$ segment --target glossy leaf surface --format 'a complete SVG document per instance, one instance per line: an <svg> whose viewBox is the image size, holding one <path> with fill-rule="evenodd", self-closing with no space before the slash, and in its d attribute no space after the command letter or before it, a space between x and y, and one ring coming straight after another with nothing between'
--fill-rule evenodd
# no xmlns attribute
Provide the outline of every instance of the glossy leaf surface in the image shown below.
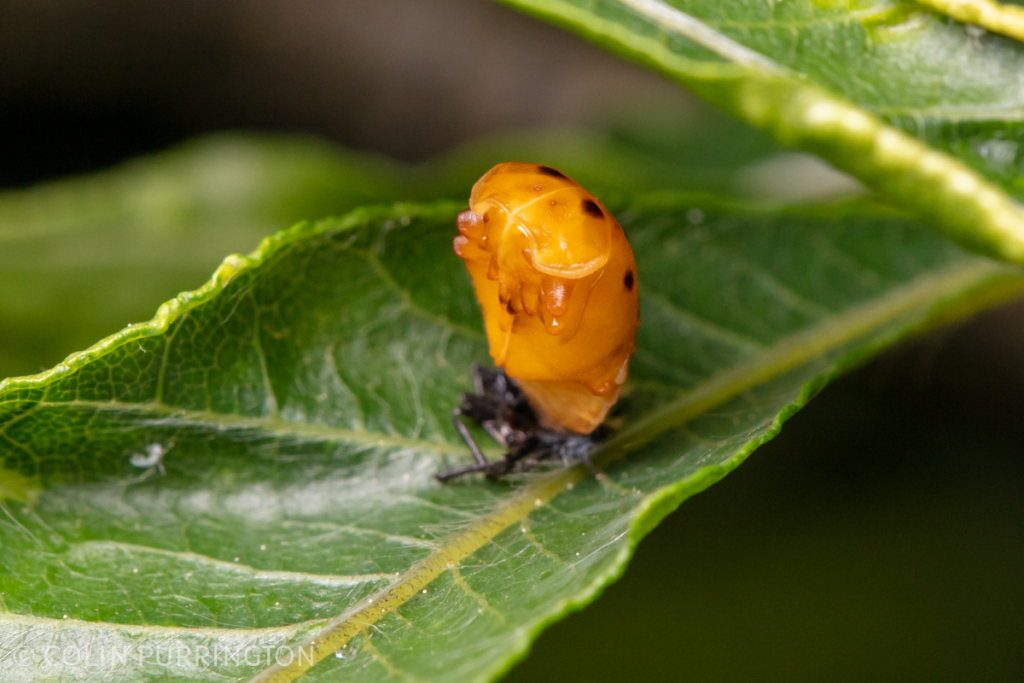
<svg viewBox="0 0 1024 683"><path fill-rule="evenodd" d="M1023 286L1016 272L967 254L906 218L865 203L775 211L755 210L696 195L648 195L612 204L638 256L643 322L625 401L614 423L618 430L598 458L608 475L596 480L581 466L492 483L468 479L443 487L431 474L468 459L447 418L474 362L488 361L479 316L466 273L450 249L457 204L401 205L297 227L269 238L253 256L229 258L208 286L170 302L149 324L132 326L43 375L0 384L0 610L3 680L91 680L110 669L131 681L240 681L301 656L323 659L305 678L316 681L375 681L397 675L420 680L484 681L509 666L545 623L586 602L621 571L636 542L679 502L725 475L840 369L939 315L957 316L1011 296Z"/></svg>

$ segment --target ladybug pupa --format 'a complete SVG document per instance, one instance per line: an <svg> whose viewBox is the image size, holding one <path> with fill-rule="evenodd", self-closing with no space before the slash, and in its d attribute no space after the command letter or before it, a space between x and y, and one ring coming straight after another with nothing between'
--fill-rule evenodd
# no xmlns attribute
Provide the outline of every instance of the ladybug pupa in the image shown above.
<svg viewBox="0 0 1024 683"><path fill-rule="evenodd" d="M597 198L555 168L527 163L499 163L473 185L469 209L458 215L454 252L465 261L483 314L490 354L498 371L474 369L475 394L464 394L462 403L453 413L453 421L475 457L475 465L436 475L441 481L471 472L484 472L491 478L536 467L540 460L555 455L568 462L585 459L593 442L591 437L616 402L627 375L639 322L637 273L633 254L622 228ZM503 460L488 462L479 451L459 417L465 416L475 420L508 450Z"/></svg>

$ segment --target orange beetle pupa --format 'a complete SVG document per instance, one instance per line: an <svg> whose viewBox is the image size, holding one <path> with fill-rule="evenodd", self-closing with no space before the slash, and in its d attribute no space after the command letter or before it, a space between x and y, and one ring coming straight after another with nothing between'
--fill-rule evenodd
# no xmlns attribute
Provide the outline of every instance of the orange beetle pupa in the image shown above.
<svg viewBox="0 0 1024 683"><path fill-rule="evenodd" d="M616 400L626 379L639 323L638 286L634 256L621 227L596 198L571 179L553 168L525 163L501 163L490 170L473 186L469 209L458 215L458 235L454 241L454 252L464 260L481 306L492 359L519 385L545 427L588 435L601 423Z"/></svg>

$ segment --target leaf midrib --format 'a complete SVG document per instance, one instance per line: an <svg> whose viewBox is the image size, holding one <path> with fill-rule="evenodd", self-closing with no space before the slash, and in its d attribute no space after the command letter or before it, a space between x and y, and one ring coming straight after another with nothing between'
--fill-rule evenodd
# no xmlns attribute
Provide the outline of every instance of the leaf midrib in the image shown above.
<svg viewBox="0 0 1024 683"><path fill-rule="evenodd" d="M746 66L755 66L780 74L787 71L767 56L755 51L715 30L701 20L659 0L618 0L624 5L664 26L676 31L709 50L734 63Z"/></svg>
<svg viewBox="0 0 1024 683"><path fill-rule="evenodd" d="M790 335L749 361L712 376L674 402L627 427L591 458L601 467L633 451L662 434L753 387L873 332L920 306L930 303L938 305L994 278L1012 277L1013 270L992 262L975 261L947 269L943 274L922 276L876 301L850 309L800 333ZM396 581L370 598L367 605L354 607L330 621L320 630L293 647L312 654L314 663L336 651L387 613L397 608L449 568L453 568L512 524L520 521L589 474L584 466L579 465L536 477L519 492L467 529L451 537L433 553L415 564ZM309 668L296 656L296 663L289 667L274 665L253 678L249 683L288 683ZM1024 279L1018 278L1013 293L1024 289ZM701 477L705 468L694 473L689 479ZM596 582L607 580L603 574Z"/></svg>
<svg viewBox="0 0 1024 683"><path fill-rule="evenodd" d="M619 433L602 449L607 457L595 456L594 461L607 462L615 453L618 457L641 446L661 434L692 419L737 395L796 368L810 360L851 342L920 306L933 302L938 306L943 300L979 285L994 276L1017 274L1013 269L988 262L976 262L955 268L941 276L926 275L916 278L908 284L870 303L848 309L841 314L828 317L818 324L802 332L786 337L749 360L712 376L663 407L634 422ZM1024 279L1019 287L1024 289Z"/></svg>
<svg viewBox="0 0 1024 683"><path fill-rule="evenodd" d="M896 13L899 8L897 4L887 4L859 10L849 10L839 14L817 17L809 19L797 19L782 21L777 20L749 21L722 19L723 20L702 19L703 23L717 29L765 29L780 28L787 29L820 26L828 26L856 22L874 21L882 20L888 16Z"/></svg>

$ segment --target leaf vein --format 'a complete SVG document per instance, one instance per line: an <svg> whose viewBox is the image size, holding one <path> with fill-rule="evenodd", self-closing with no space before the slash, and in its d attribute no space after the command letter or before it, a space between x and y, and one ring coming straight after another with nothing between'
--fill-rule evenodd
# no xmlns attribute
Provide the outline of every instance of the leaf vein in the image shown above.
<svg viewBox="0 0 1024 683"><path fill-rule="evenodd" d="M484 335L477 330L453 322L444 316L434 314L424 309L414 302L410 293L396 282L391 274L380 261L376 254L371 251L355 249L350 249L352 253L364 259L371 267L385 286L399 297L404 309L415 316L435 324L452 333L475 340L485 340Z"/></svg>
<svg viewBox="0 0 1024 683"><path fill-rule="evenodd" d="M387 435L376 432L360 431L314 423L289 422L282 419L262 416L255 417L184 409L156 402L138 403L126 403L114 401L72 400L61 402L42 401L37 405L42 408L62 408L98 411L154 413L155 417L147 422L153 426L201 426L219 429L250 430L281 438L293 438L300 441L320 441L350 443L364 446L406 448L452 455L464 455L464 448L446 442L411 439L396 435Z"/></svg>
<svg viewBox="0 0 1024 683"><path fill-rule="evenodd" d="M177 551L148 547L117 541L102 540L71 543L65 555L80 565L82 560L92 559L96 556L113 556L133 558L144 556L155 556L213 569L261 581L287 583L303 583L331 587L347 587L393 580L393 574L322 575L280 570L262 570L249 565L231 562L188 551Z"/></svg>
<svg viewBox="0 0 1024 683"><path fill-rule="evenodd" d="M724 255L736 267L738 271L754 280L765 290L786 306L816 320L831 316L833 312L806 297L780 281L772 273L740 256L733 251L721 245L705 245L706 249L716 251Z"/></svg>
<svg viewBox="0 0 1024 683"><path fill-rule="evenodd" d="M765 348L765 344L758 340L725 328L677 305L659 293L645 292L642 296L642 300L649 301L667 313L684 326L697 332L711 340L729 345L744 353L750 353Z"/></svg>

